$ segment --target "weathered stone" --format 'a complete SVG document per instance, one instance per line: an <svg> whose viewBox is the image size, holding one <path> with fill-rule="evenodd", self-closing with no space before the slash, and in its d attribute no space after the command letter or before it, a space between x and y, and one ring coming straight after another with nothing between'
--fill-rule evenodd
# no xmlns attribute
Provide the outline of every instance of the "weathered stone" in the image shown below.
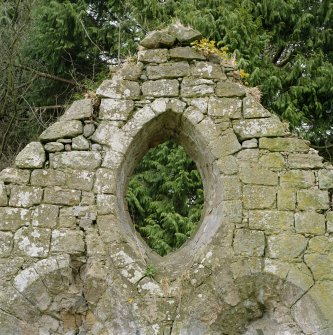
<svg viewBox="0 0 333 335"><path fill-rule="evenodd" d="M80 254L84 252L85 248L83 237L83 232L78 230L62 229L57 230L53 230L51 240L51 253L57 253L61 252L69 254Z"/></svg>
<svg viewBox="0 0 333 335"><path fill-rule="evenodd" d="M321 189L329 189L333 188L333 169L329 170L320 170L318 171L319 187Z"/></svg>
<svg viewBox="0 0 333 335"><path fill-rule="evenodd" d="M115 194L116 184L116 179L114 171L105 168L101 168L96 171L96 175L94 188L94 192L97 193Z"/></svg>
<svg viewBox="0 0 333 335"><path fill-rule="evenodd" d="M240 85L242 84L226 81L219 81L216 86L215 91L216 96L221 97L242 97L246 95L245 91L244 86ZM242 105L241 102L240 105Z"/></svg>
<svg viewBox="0 0 333 335"><path fill-rule="evenodd" d="M311 171L294 170L290 170L281 174L280 181L280 185L285 187L288 188L309 188L315 185L315 176L313 172Z"/></svg>
<svg viewBox="0 0 333 335"><path fill-rule="evenodd" d="M129 63L125 63L119 71L117 71L117 76L118 76L125 80L135 81L139 79L142 73L143 69L143 65L141 62L135 63L127 62Z"/></svg>
<svg viewBox="0 0 333 335"><path fill-rule="evenodd" d="M90 146L89 141L82 135L79 136L72 139L72 149L75 150L88 150Z"/></svg>
<svg viewBox="0 0 333 335"><path fill-rule="evenodd" d="M314 253L316 254L306 254L304 257L305 262L307 265L311 270L314 276L315 280L319 281L326 280L332 281L333 279L333 254L326 255L324 254L320 254Z"/></svg>
<svg viewBox="0 0 333 335"><path fill-rule="evenodd" d="M194 59L199 60L205 60L205 58L203 54L195 49L191 47L175 47L177 48L170 49L170 58L175 59L194 60Z"/></svg>
<svg viewBox="0 0 333 335"><path fill-rule="evenodd" d="M55 205L50 205L42 204L38 206L37 206L32 215L32 226L36 226L46 228L54 228L57 224L57 220L59 212L59 207Z"/></svg>
<svg viewBox="0 0 333 335"><path fill-rule="evenodd" d="M62 186L66 184L66 174L62 171L60 171L52 169L41 169L39 170L33 170L31 174L31 185L36 186L44 187L47 186Z"/></svg>
<svg viewBox="0 0 333 335"><path fill-rule="evenodd" d="M117 200L116 196L109 194L98 194L97 197L97 208L98 214L102 215L109 214L114 214L117 207Z"/></svg>
<svg viewBox="0 0 333 335"><path fill-rule="evenodd" d="M100 107L99 118L103 120L120 121L126 121L133 110L134 108L134 102L131 100L108 99L103 99L102 98Z"/></svg>
<svg viewBox="0 0 333 335"><path fill-rule="evenodd" d="M0 180L6 183L22 184L26 184L29 182L30 176L30 171L28 170L12 168L8 167L10 168L6 168L0 172Z"/></svg>
<svg viewBox="0 0 333 335"><path fill-rule="evenodd" d="M319 214L315 212L299 212L295 214L295 228L297 233L303 233L307 234L320 235L325 234L325 216L321 214Z"/></svg>
<svg viewBox="0 0 333 335"><path fill-rule="evenodd" d="M220 98L210 97L208 104L208 115L215 117L227 119L237 119L241 117L241 104L242 106L241 100L237 99L229 98Z"/></svg>
<svg viewBox="0 0 333 335"><path fill-rule="evenodd" d="M327 223L326 221L327 231L329 233L333 233L333 212L331 211L326 213L326 217Z"/></svg>
<svg viewBox="0 0 333 335"><path fill-rule="evenodd" d="M148 78L152 80L163 78L177 78L181 77L188 76L190 72L190 67L188 63L189 62L176 62L174 63L170 63L162 64L154 66L152 65L148 65L146 70Z"/></svg>
<svg viewBox="0 0 333 335"><path fill-rule="evenodd" d="M76 226L76 218L74 214L74 210L73 207L62 207L64 208L60 208L59 217L59 227L62 228L75 228Z"/></svg>
<svg viewBox="0 0 333 335"><path fill-rule="evenodd" d="M190 27L186 27L179 23L175 23L168 27L168 32L173 36L182 44L188 44L196 40L200 40L202 36L200 32Z"/></svg>
<svg viewBox="0 0 333 335"><path fill-rule="evenodd" d="M71 106L67 109L63 115L61 116L60 121L76 120L87 119L91 118L93 113L93 104L91 99L84 99L80 100L77 100L73 102Z"/></svg>
<svg viewBox="0 0 333 335"><path fill-rule="evenodd" d="M140 99L140 86L138 82L126 80L122 80L116 79L118 80L107 80L103 81L99 88L97 89L96 93L98 96L115 99Z"/></svg>
<svg viewBox="0 0 333 335"><path fill-rule="evenodd" d="M288 210L292 211L295 210L296 202L296 190L292 188L281 188L279 189L278 190L277 201L277 205L278 209L283 211L285 210L289 211Z"/></svg>
<svg viewBox="0 0 333 335"><path fill-rule="evenodd" d="M51 229L41 228L22 227L15 233L14 238L14 250L17 255L27 256L34 257L45 257L48 255L51 232Z"/></svg>
<svg viewBox="0 0 333 335"><path fill-rule="evenodd" d="M271 186L246 185L243 188L243 197L244 207L247 209L268 209L275 208L276 204L276 188Z"/></svg>
<svg viewBox="0 0 333 335"><path fill-rule="evenodd" d="M216 164L221 174L230 175L236 174L238 171L238 165L235 157L233 156L224 156L226 157L222 157L216 161Z"/></svg>
<svg viewBox="0 0 333 335"><path fill-rule="evenodd" d="M285 233L281 233L283 234L268 236L267 239L267 256L271 258L279 258L281 259L296 258L302 255L306 248L307 243L307 239L303 235L297 234Z"/></svg>
<svg viewBox="0 0 333 335"><path fill-rule="evenodd" d="M101 164L101 156L99 152L93 151L95 152L81 151L73 151L71 152L54 153L50 157L50 164L52 168L56 169L67 168L81 170L85 170L92 171L97 169Z"/></svg>
<svg viewBox="0 0 333 335"><path fill-rule="evenodd" d="M100 236L104 243L110 243L118 240L120 236L119 230L116 217L113 215L99 215L97 219L97 224L99 231Z"/></svg>
<svg viewBox="0 0 333 335"><path fill-rule="evenodd" d="M316 210L327 209L330 207L329 198L328 192L323 190L309 189L311 190L301 190L297 191L297 196L298 208L301 210Z"/></svg>
<svg viewBox="0 0 333 335"><path fill-rule="evenodd" d="M138 51L138 60L145 63L164 63L168 61L169 55L169 50L165 49L152 49L148 50Z"/></svg>
<svg viewBox="0 0 333 335"><path fill-rule="evenodd" d="M63 143L55 142L49 142L44 145L44 149L48 152L58 152L63 151L65 146L64 145Z"/></svg>
<svg viewBox="0 0 333 335"><path fill-rule="evenodd" d="M200 110L192 106L189 106L184 113L184 118L188 119L192 124L197 124L203 120L205 116L202 114Z"/></svg>
<svg viewBox="0 0 333 335"><path fill-rule="evenodd" d="M63 138L72 138L83 133L83 127L81 121L75 120L70 120L68 121L61 121L53 123L50 127L43 131L39 138L40 138L40 140L44 142L48 142Z"/></svg>
<svg viewBox="0 0 333 335"><path fill-rule="evenodd" d="M95 194L93 192L89 192L83 191L82 194L82 196L80 204L81 205L88 206L97 204L96 203Z"/></svg>
<svg viewBox="0 0 333 335"><path fill-rule="evenodd" d="M155 112L154 113L158 115L167 111L172 111L176 113L183 113L186 106L186 103L185 103L178 99L170 98L158 98L153 101L151 105L151 109Z"/></svg>
<svg viewBox="0 0 333 335"><path fill-rule="evenodd" d="M304 152L304 153L308 152L310 148L309 147L308 143L304 140L296 138L290 137L288 138L260 138L259 143L259 147L260 149L264 149L275 152Z"/></svg>
<svg viewBox="0 0 333 335"><path fill-rule="evenodd" d="M44 164L46 157L44 149L41 143L39 142L31 142L18 154L15 160L15 163L16 167L21 168L25 168L29 169L34 168L42 168Z"/></svg>
<svg viewBox="0 0 333 335"><path fill-rule="evenodd" d="M263 118L270 117L271 113L264 108L261 104L252 97L248 96L250 97L245 97L243 100L243 114L244 118Z"/></svg>
<svg viewBox="0 0 333 335"><path fill-rule="evenodd" d="M92 135L93 135L93 134L95 130L95 125L92 123L88 123L84 125L83 132L83 137L84 135L87 139L88 138Z"/></svg>
<svg viewBox="0 0 333 335"><path fill-rule="evenodd" d="M221 180L223 187L223 199L226 200L240 200L242 196L242 191L241 184L239 178L240 177L232 176L226 176L221 178Z"/></svg>
<svg viewBox="0 0 333 335"><path fill-rule="evenodd" d="M246 164L246 165L259 163L258 162L259 158L259 150L257 149L242 149L237 155L237 159L239 164L241 165Z"/></svg>
<svg viewBox="0 0 333 335"><path fill-rule="evenodd" d="M0 231L0 258L9 256L12 250L13 244L13 234L10 232L4 232Z"/></svg>
<svg viewBox="0 0 333 335"><path fill-rule="evenodd" d="M65 149L67 144L71 144L72 142L72 138L59 138L61 139L57 139L56 142L64 144Z"/></svg>
<svg viewBox="0 0 333 335"><path fill-rule="evenodd" d="M30 207L34 205L37 205L41 203L43 194L43 190L41 188L28 186L16 185L12 185L11 188L11 193L9 202L9 206L14 207Z"/></svg>
<svg viewBox="0 0 333 335"><path fill-rule="evenodd" d="M256 137L269 137L282 136L286 134L285 125L281 122L277 116L274 115L269 118L255 119L250 119L235 121L233 127L240 140L244 140L249 139Z"/></svg>
<svg viewBox="0 0 333 335"><path fill-rule="evenodd" d="M266 231L270 233L278 233L282 231L287 231L292 232L294 229L294 216L292 212L272 210L250 210L249 213L249 228L252 229L262 230Z"/></svg>
<svg viewBox="0 0 333 335"><path fill-rule="evenodd" d="M290 168L295 169L308 169L319 168L323 166L322 160L324 159L316 154L289 154L288 157L288 164Z"/></svg>
<svg viewBox="0 0 333 335"><path fill-rule="evenodd" d="M227 133L219 138L215 139L211 144L211 146L212 154L217 158L219 158L232 154L241 150L241 146L237 139L237 138L233 132L232 131Z"/></svg>
<svg viewBox="0 0 333 335"><path fill-rule="evenodd" d="M172 35L165 31L154 31L150 33L144 38L144 39L140 41L140 45L148 49L154 49L162 47L170 47L175 43L176 39L176 37Z"/></svg>
<svg viewBox="0 0 333 335"><path fill-rule="evenodd" d="M9 231L14 231L23 226L31 224L30 223L31 215L30 211L26 209L16 208L4 207L0 207L0 230Z"/></svg>
<svg viewBox="0 0 333 335"><path fill-rule="evenodd" d="M87 249L87 254L90 256L101 256L106 254L103 241L102 240L100 236L95 229L90 229L88 232L86 239Z"/></svg>
<svg viewBox="0 0 333 335"><path fill-rule="evenodd" d="M212 80L204 79L194 79L184 78L182 82L180 95L183 97L201 97L209 95L214 93L214 83Z"/></svg>
<svg viewBox="0 0 333 335"><path fill-rule="evenodd" d="M195 62L191 67L191 76L194 77L198 77L208 79L215 79L226 80L227 78L219 64L215 64L207 62Z"/></svg>
<svg viewBox="0 0 333 335"><path fill-rule="evenodd" d="M0 207L3 206L7 206L8 202L7 193L6 187L3 182L0 181Z"/></svg>
<svg viewBox="0 0 333 335"><path fill-rule="evenodd" d="M178 96L179 89L179 85L178 80L166 79L160 79L162 80L151 81L147 81L142 84L142 93L144 96L163 97L167 97Z"/></svg>
<svg viewBox="0 0 333 335"><path fill-rule="evenodd" d="M269 168L275 170L280 170L284 168L285 166L285 160L283 156L279 153L274 153L269 153L262 155L259 159L260 165L261 165L266 168Z"/></svg>
<svg viewBox="0 0 333 335"><path fill-rule="evenodd" d="M89 171L73 170L67 170L66 173L66 186L71 189L81 190L86 191L91 191L93 186L94 180L94 172Z"/></svg>
<svg viewBox="0 0 333 335"><path fill-rule="evenodd" d="M251 167L245 165L241 167L240 172L240 178L243 183L248 184L265 185L269 185L273 186L278 184L278 175L274 172L256 167Z"/></svg>
<svg viewBox="0 0 333 335"><path fill-rule="evenodd" d="M307 253L311 253L328 254L332 254L333 252L333 239L332 237L322 236L315 236L310 239L309 244L307 249Z"/></svg>
<svg viewBox="0 0 333 335"><path fill-rule="evenodd" d="M265 246L265 237L264 232L245 229L236 229L235 233L233 245L235 253L239 255L246 256L261 256L264 254Z"/></svg>
<svg viewBox="0 0 333 335"><path fill-rule="evenodd" d="M69 190L63 189L59 187L47 187L44 191L44 202L47 204L66 205L70 206L77 205L80 203L81 195L81 191L75 190Z"/></svg>
<svg viewBox="0 0 333 335"><path fill-rule="evenodd" d="M243 142L242 143L242 148L249 149L253 148L257 148L258 147L258 143L257 139L250 139L252 140L247 140Z"/></svg>

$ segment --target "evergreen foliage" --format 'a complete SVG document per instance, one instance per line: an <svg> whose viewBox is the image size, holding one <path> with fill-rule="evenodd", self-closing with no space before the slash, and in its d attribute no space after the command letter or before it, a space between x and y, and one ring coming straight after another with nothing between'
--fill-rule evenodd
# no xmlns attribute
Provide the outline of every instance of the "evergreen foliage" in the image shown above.
<svg viewBox="0 0 333 335"><path fill-rule="evenodd" d="M203 205L203 191L202 180L194 162L190 158L182 147L171 141L168 141L148 151L136 168L130 180L126 197L128 204L130 214L136 230L140 233L150 247L162 256L180 247L192 234L195 230L200 219Z"/></svg>

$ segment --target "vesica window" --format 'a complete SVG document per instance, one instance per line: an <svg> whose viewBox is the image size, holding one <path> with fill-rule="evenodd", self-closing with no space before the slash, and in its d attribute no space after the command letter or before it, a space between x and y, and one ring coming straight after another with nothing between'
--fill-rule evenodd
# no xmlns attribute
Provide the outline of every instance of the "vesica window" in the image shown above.
<svg viewBox="0 0 333 335"><path fill-rule="evenodd" d="M202 179L194 161L188 156L183 147L172 141L167 141L149 150L136 167L130 179L126 197L130 216L135 228L150 247L159 254L163 256L177 249L189 239L196 229L200 221L204 199Z"/></svg>

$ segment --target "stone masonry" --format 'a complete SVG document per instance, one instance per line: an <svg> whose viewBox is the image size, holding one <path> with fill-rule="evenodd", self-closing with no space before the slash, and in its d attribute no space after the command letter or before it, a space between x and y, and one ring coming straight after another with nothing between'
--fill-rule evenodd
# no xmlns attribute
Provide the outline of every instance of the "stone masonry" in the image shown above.
<svg viewBox="0 0 333 335"><path fill-rule="evenodd" d="M60 119L42 133L38 141L28 144L17 156L15 165L0 172L0 335L160 335L164 334L179 335L261 335L333 335L333 215L332 206L333 170L305 141L294 136L288 130L288 126L264 108L238 80L238 72L226 61L199 51L190 46L190 42L202 38L198 31L175 24L165 30L152 32L143 40L136 59L127 62L99 87L96 93L101 103L87 99L74 102ZM128 214L125 197L128 178L138 162L149 148L171 138L182 145L197 164L204 182L205 202L201 224L194 236L181 248L163 258L151 251L134 229Z"/></svg>

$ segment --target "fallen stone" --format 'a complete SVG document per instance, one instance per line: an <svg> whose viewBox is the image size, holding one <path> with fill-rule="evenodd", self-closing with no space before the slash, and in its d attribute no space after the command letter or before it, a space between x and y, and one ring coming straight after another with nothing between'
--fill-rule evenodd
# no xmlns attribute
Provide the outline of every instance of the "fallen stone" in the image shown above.
<svg viewBox="0 0 333 335"><path fill-rule="evenodd" d="M186 27L179 23L176 23L168 27L168 32L173 36L182 44L188 44L196 40L201 40L202 36L200 32L190 27Z"/></svg>
<svg viewBox="0 0 333 335"><path fill-rule="evenodd" d="M82 134L83 130L82 124L80 121L76 120L70 120L68 121L62 121L56 122L50 126L50 127L43 131L39 138L40 138L40 140L44 142L48 142L63 138L71 138L76 136Z"/></svg>
<svg viewBox="0 0 333 335"><path fill-rule="evenodd" d="M65 112L60 119L60 121L76 120L80 120L87 119L91 118L93 113L93 104L91 99L81 99L83 100L78 100L74 101L70 107Z"/></svg>
<svg viewBox="0 0 333 335"><path fill-rule="evenodd" d="M172 35L165 31L154 31L150 33L140 42L140 45L148 49L153 49L167 47L171 47L175 43L176 37Z"/></svg>

